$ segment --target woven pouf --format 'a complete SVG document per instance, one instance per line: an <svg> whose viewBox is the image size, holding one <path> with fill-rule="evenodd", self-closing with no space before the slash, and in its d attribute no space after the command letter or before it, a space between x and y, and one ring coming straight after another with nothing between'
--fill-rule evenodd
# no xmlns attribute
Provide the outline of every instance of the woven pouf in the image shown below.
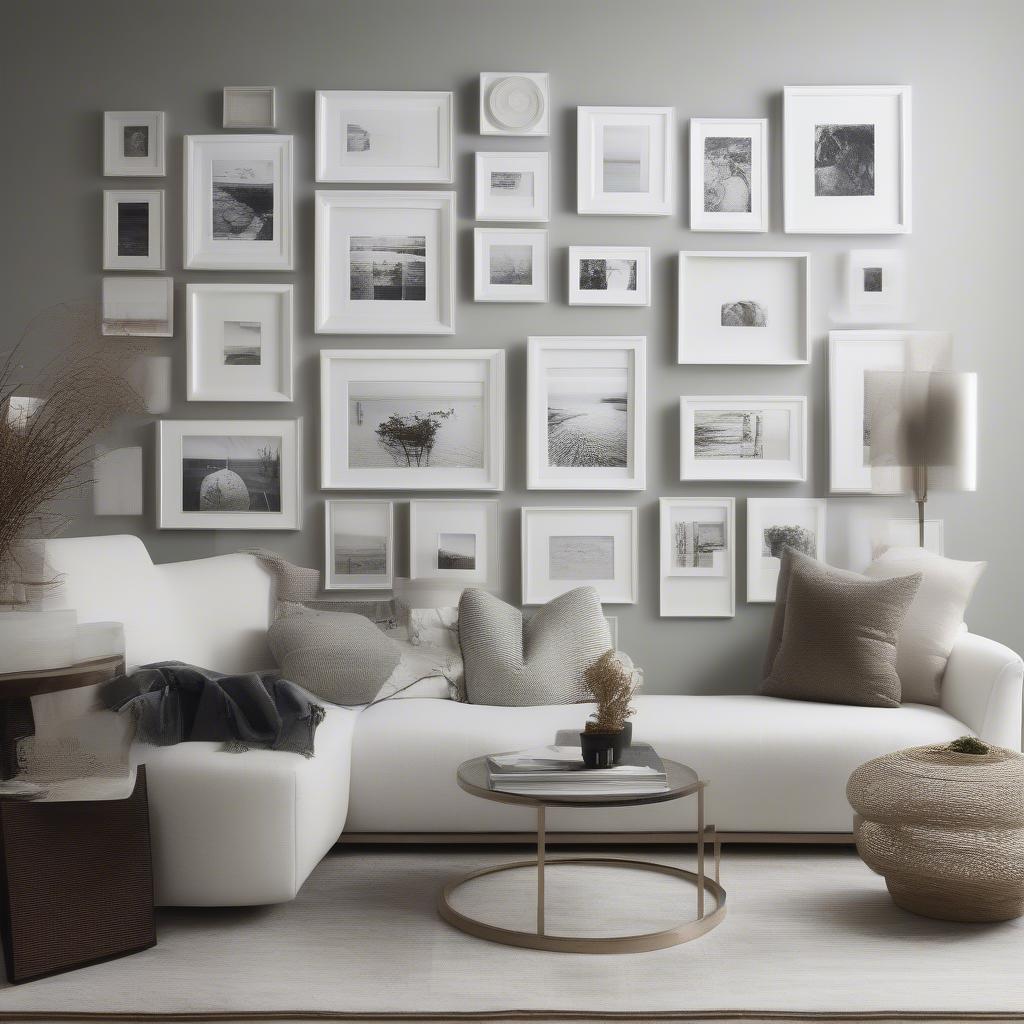
<svg viewBox="0 0 1024 1024"><path fill-rule="evenodd" d="M976 922L1008 920L1024 914L1024 754L966 739L952 745L973 747L981 753L961 752L947 744L908 748L867 762L852 773L847 786L847 798L857 814L853 828L859 854L870 868L883 876L896 905L920 915L947 920Z"/></svg>

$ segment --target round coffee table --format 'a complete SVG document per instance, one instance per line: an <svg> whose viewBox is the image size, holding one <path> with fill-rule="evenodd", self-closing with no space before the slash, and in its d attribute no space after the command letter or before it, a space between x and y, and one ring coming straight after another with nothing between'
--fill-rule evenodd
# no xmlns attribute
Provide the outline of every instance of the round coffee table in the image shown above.
<svg viewBox="0 0 1024 1024"><path fill-rule="evenodd" d="M556 797L519 795L490 789L486 756L463 762L456 771L459 788L482 799L537 808L537 859L512 862L474 871L446 883L439 896L439 913L443 919L468 934L499 943L549 951L588 953L626 953L650 951L691 941L716 927L725 918L727 893L720 883L720 842L714 826L704 823L704 791L707 785L691 767L664 759L669 789L658 793L641 795ZM551 935L545 929L545 868L562 865L599 865L655 872L675 877L696 887L696 915L662 931L607 937ZM632 859L594 856L547 858L545 850L545 814L548 807L628 807L672 801L695 795L697 799L697 872L652 862ZM451 905L452 892L469 881L491 874L534 867L537 871L537 922L535 931L508 929L466 916ZM708 878L705 872L706 845L711 842L714 855L714 879ZM714 909L707 913L705 909L707 893L713 898Z"/></svg>

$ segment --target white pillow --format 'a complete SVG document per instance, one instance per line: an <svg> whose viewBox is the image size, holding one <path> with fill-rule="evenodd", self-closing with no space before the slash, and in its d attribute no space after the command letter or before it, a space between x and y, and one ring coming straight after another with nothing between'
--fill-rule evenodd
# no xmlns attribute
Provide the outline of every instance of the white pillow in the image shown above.
<svg viewBox="0 0 1024 1024"><path fill-rule="evenodd" d="M462 661L459 652L429 644L400 640L393 640L401 649L400 660L373 700L413 698L452 699L457 692L458 681L462 674Z"/></svg>

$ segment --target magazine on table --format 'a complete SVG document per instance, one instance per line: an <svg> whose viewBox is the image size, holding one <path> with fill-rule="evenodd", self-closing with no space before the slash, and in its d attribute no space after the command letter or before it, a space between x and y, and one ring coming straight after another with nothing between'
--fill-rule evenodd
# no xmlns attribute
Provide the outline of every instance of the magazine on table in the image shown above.
<svg viewBox="0 0 1024 1024"><path fill-rule="evenodd" d="M609 768L590 769L584 766L579 746L553 745L489 756L488 765L491 788L498 791L527 795L572 796L576 795L609 796L623 796L630 793L645 794L667 791L668 786L664 765L652 747L646 744L635 744L624 751L619 763Z"/></svg>

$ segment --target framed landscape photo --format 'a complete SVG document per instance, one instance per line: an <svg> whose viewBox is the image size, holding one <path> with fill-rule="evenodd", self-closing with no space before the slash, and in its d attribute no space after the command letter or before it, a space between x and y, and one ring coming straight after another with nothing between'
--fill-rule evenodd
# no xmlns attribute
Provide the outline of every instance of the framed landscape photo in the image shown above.
<svg viewBox="0 0 1024 1024"><path fill-rule="evenodd" d="M450 184L453 180L453 96L452 92L319 90L316 94L316 182L374 183L378 182Z"/></svg>
<svg viewBox="0 0 1024 1024"><path fill-rule="evenodd" d="M542 604L576 587L593 586L597 591L603 604L634 604L638 597L637 509L633 507L598 507L576 508L550 507L525 507L521 509L522 583L522 603L526 605Z"/></svg>
<svg viewBox="0 0 1024 1024"><path fill-rule="evenodd" d="M363 489L501 490L503 485L505 401L505 350L379 350L325 350L321 352L321 487Z"/></svg>
<svg viewBox="0 0 1024 1024"><path fill-rule="evenodd" d="M681 433L681 480L805 481L807 472L807 399L803 396L683 396L680 401Z"/></svg>
<svg viewBox="0 0 1024 1024"><path fill-rule="evenodd" d="M549 154L545 152L518 153L514 152L477 152L475 156L475 217L481 221L528 222L547 222L550 218L550 174Z"/></svg>
<svg viewBox="0 0 1024 1024"><path fill-rule="evenodd" d="M184 141L185 242L184 266L189 269L273 271L293 269L293 140L291 135L255 134L187 136Z"/></svg>
<svg viewBox="0 0 1024 1024"><path fill-rule="evenodd" d="M229 129L265 130L276 128L276 89L271 86L237 86L223 88L222 127Z"/></svg>
<svg viewBox="0 0 1024 1024"><path fill-rule="evenodd" d="M529 337L527 354L527 484L529 489L579 490L644 490L646 479L646 338L641 336Z"/></svg>
<svg viewBox="0 0 1024 1024"><path fill-rule="evenodd" d="M568 293L570 305L639 306L649 306L651 295L651 256L649 247L609 246L570 246L568 256Z"/></svg>
<svg viewBox="0 0 1024 1024"><path fill-rule="evenodd" d="M722 119L690 118L690 231L766 232L769 226L768 149L768 119Z"/></svg>
<svg viewBox="0 0 1024 1024"><path fill-rule="evenodd" d="M474 300L480 302L546 302L548 298L548 266L547 231L543 229L517 229L477 228L474 232Z"/></svg>
<svg viewBox="0 0 1024 1024"><path fill-rule="evenodd" d="M843 233L876 234L909 233L911 229L911 86L786 86L784 92L784 187L785 231L789 233Z"/></svg>
<svg viewBox="0 0 1024 1024"><path fill-rule="evenodd" d="M826 500L811 498L748 498L747 503L747 571L746 600L751 603L775 601L782 553L788 547L821 561L826 560Z"/></svg>
<svg viewBox="0 0 1024 1024"><path fill-rule="evenodd" d="M409 578L453 581L495 590L498 586L498 504L496 500L412 500L409 507Z"/></svg>
<svg viewBox="0 0 1024 1024"><path fill-rule="evenodd" d="M165 529L295 530L300 528L301 486L301 446L302 420L164 420L157 423L158 471L158 528Z"/></svg>
<svg viewBox="0 0 1024 1024"><path fill-rule="evenodd" d="M315 193L315 329L316 333L351 334L453 334L455 327L455 192L378 190L374 191L319 191Z"/></svg>
<svg viewBox="0 0 1024 1024"><path fill-rule="evenodd" d="M731 497L674 497L660 499L660 615L664 617L732 617L735 613L735 500Z"/></svg>
<svg viewBox="0 0 1024 1024"><path fill-rule="evenodd" d="M325 558L324 589L331 590L392 589L394 577L394 505L392 501L370 499L366 500L325 500Z"/></svg>
<svg viewBox="0 0 1024 1024"><path fill-rule="evenodd" d="M103 270L161 271L165 269L165 222L163 190L104 190Z"/></svg>
<svg viewBox="0 0 1024 1024"><path fill-rule="evenodd" d="M102 316L101 331L104 336L173 337L173 302L174 280L168 277L118 277L103 277L102 286Z"/></svg>
<svg viewBox="0 0 1024 1024"><path fill-rule="evenodd" d="M679 253L678 363L795 365L809 362L809 254L785 252L712 252L683 252Z"/></svg>
<svg viewBox="0 0 1024 1024"><path fill-rule="evenodd" d="M103 143L104 165L103 174L107 176L124 177L130 176L159 177L166 174L166 141L165 114L161 111L106 111L104 115L104 136Z"/></svg>
<svg viewBox="0 0 1024 1024"><path fill-rule="evenodd" d="M524 72L481 72L479 81L480 101L480 135L532 136L545 136L550 134L550 111L549 78L548 73Z"/></svg>
<svg viewBox="0 0 1024 1024"><path fill-rule="evenodd" d="M289 402L293 397L293 297L291 284L253 284L216 283L186 285L187 397L189 401Z"/></svg>
<svg viewBox="0 0 1024 1024"><path fill-rule="evenodd" d="M581 106L577 108L578 136L577 200L579 214L633 215L672 215L675 210L675 154L677 146L674 107L605 107Z"/></svg>
<svg viewBox="0 0 1024 1024"><path fill-rule="evenodd" d="M909 319L905 254L899 250L867 250L859 249L848 252L846 263L846 293L847 303L846 316L850 321L864 323L899 323Z"/></svg>

